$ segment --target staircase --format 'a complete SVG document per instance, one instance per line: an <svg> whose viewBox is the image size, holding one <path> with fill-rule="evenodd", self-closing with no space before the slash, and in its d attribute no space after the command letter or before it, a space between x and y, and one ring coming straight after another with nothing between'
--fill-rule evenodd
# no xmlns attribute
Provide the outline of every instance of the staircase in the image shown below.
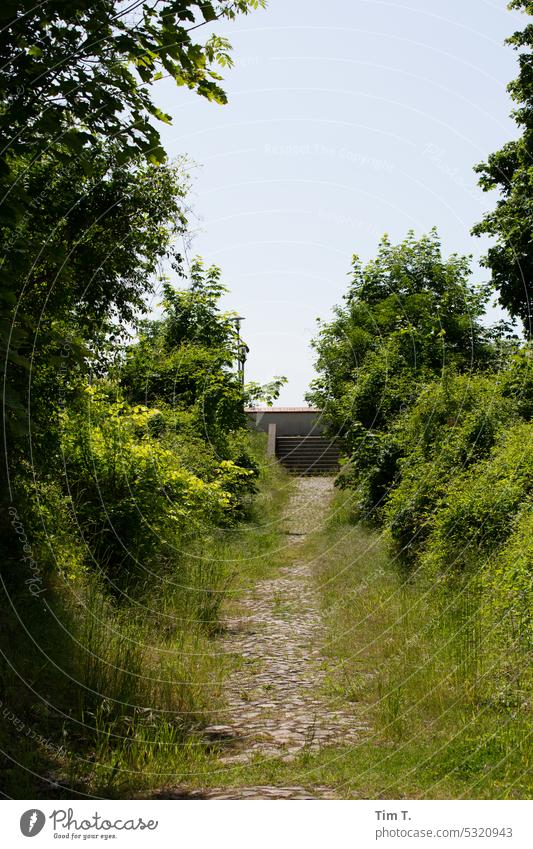
<svg viewBox="0 0 533 849"><path fill-rule="evenodd" d="M278 436L276 440L276 455L280 462L291 472L301 475L309 475L334 472L338 470L339 452L335 441L321 436Z"/></svg>

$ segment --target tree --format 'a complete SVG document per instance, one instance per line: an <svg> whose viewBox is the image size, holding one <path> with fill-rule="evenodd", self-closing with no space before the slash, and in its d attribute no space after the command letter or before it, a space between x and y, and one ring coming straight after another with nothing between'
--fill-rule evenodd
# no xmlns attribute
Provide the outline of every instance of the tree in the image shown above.
<svg viewBox="0 0 533 849"><path fill-rule="evenodd" d="M141 151L155 161L163 161L165 156L153 118L168 122L172 119L154 104L148 86L165 74L211 100L221 103L227 101L215 67L231 65L230 46L227 40L213 34L202 44L194 40L198 29L221 18L233 18L263 4L263 0L219 0L215 2L200 0L156 0L151 3L135 0L131 4L110 0L51 0L43 3L5 1L0 12L0 98L2 102L1 132L11 154L28 153L34 158L60 143L65 147L59 154L63 161L88 149L96 137L112 138L119 143L124 160Z"/></svg>
<svg viewBox="0 0 533 849"><path fill-rule="evenodd" d="M365 507L370 510L380 503L396 472L399 449L391 430L394 420L414 403L423 385L449 371L461 373L482 367L493 356L488 333L479 323L487 295L484 288L475 288L469 283L470 260L455 254L444 260L437 233L433 229L430 234L417 240L411 231L401 244L394 247L386 236L381 241L376 259L363 266L357 256L353 258L351 279L344 306L336 308L333 321L321 326L314 345L318 355L316 365L319 374L307 398L324 411L324 418L331 432L338 437L351 462L343 474L343 483L358 486L363 479L366 488Z"/></svg>
<svg viewBox="0 0 533 849"><path fill-rule="evenodd" d="M142 322L139 340L127 349L124 362L120 364L119 380L131 403L164 405L178 414L177 419L183 423L182 411L191 414L195 432L200 433L222 453L227 435L246 426L245 404L263 400L270 405L277 397L287 378L278 376L264 386L254 382L243 386L236 368L236 362L242 342L236 327L234 313L220 310L220 299L227 289L221 282L221 269L216 266L205 267L201 258L194 258L189 271L189 287L178 290L168 283L164 284L163 317L157 320Z"/></svg>
<svg viewBox="0 0 533 849"><path fill-rule="evenodd" d="M514 318L521 318L526 332L530 336L533 298L533 70L530 51L533 46L533 24L528 24L524 30L515 32L507 41L519 52L519 76L508 86L513 100L519 105L513 114L522 134L517 140L508 142L498 151L490 155L487 161L478 165L475 170L481 175L479 184L484 191L498 190L500 194L495 209L488 213L472 230L475 235L488 235L496 238L496 244L490 247L483 262L492 271L492 282L499 294L499 301ZM533 3L528 0L513 0L508 8L522 10L529 15L533 14Z"/></svg>
<svg viewBox="0 0 533 849"><path fill-rule="evenodd" d="M225 439L226 434L245 425L243 388L235 369L238 339L232 313L221 311L219 304L220 298L227 290L221 282L221 271L216 265L205 269L201 259L197 258L191 263L189 288L177 290L168 283L164 284L163 319L143 323L139 340L127 350L125 360L120 369L120 380L130 402L146 404L161 403L175 411L186 411L192 413L195 429L215 444Z"/></svg>
<svg viewBox="0 0 533 849"><path fill-rule="evenodd" d="M355 417L367 427L383 426L407 400L416 383L447 368L462 371L482 362L489 352L486 333L479 322L487 296L485 288L473 288L469 282L469 258L455 255L443 260L438 234L433 229L430 234L417 240L411 231L401 244L393 246L386 235L381 241L376 259L363 266L357 256L353 257L351 279L344 306L336 308L334 321L321 326L314 346L318 353L317 366L319 376L309 397L315 404L339 413L333 414L333 423L344 430Z"/></svg>
<svg viewBox="0 0 533 849"><path fill-rule="evenodd" d="M220 0L216 2L160 0L123 4L115 0L49 0L43 3L5 1L0 9L0 194L0 231L3 247L0 263L0 349L4 379L3 403L9 438L16 438L29 416L27 378L51 386L60 368L57 347L68 326L71 366L86 367L85 345L97 352L111 320L124 325L140 305L155 266L165 251L173 217L181 227L182 189L167 170L155 171L166 160L155 121L171 122L152 100L150 86L164 75L219 104L226 100L216 68L231 65L230 46L226 39L211 34L204 43L194 40L199 28L263 5L263 0ZM50 354L38 373L35 347ZM36 340L37 317L45 307ZM176 193L170 197L171 183Z"/></svg>
<svg viewBox="0 0 533 849"><path fill-rule="evenodd" d="M103 145L93 152L93 175L89 178L80 163L72 162L68 170L58 168L53 157L44 158L23 177L31 201L10 248L14 254L19 249L18 272L10 280L18 295L10 326L12 343L9 367L4 376L6 420L12 436L8 443L11 465L16 465L28 448L25 435L30 436L33 464L37 469L43 460L49 471L58 449L57 414L89 368L105 366L107 354L143 305L159 261L166 257L178 268L181 258L174 245L175 237L186 229L184 198L188 185L181 165L146 165L141 158L127 166L117 163L115 146Z"/></svg>

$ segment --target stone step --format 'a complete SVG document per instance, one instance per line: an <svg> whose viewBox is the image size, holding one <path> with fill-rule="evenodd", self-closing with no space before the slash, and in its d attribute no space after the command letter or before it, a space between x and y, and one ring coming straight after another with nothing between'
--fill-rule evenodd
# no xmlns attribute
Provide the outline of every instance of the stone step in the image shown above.
<svg viewBox="0 0 533 849"><path fill-rule="evenodd" d="M302 474L310 474L336 471L338 469L339 451L335 441L319 436L281 436L276 439L276 455L280 461L288 470Z"/></svg>

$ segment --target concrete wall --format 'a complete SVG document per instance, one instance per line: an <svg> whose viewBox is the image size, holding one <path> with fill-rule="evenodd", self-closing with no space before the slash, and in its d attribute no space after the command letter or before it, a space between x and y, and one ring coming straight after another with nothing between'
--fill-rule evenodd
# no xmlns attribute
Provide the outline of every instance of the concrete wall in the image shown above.
<svg viewBox="0 0 533 849"><path fill-rule="evenodd" d="M309 408L277 408L273 407L264 409L247 409L246 412L251 424L255 429L268 433L270 425L276 424L276 436L298 436L313 435L318 436L322 434L323 428L320 420L321 410Z"/></svg>

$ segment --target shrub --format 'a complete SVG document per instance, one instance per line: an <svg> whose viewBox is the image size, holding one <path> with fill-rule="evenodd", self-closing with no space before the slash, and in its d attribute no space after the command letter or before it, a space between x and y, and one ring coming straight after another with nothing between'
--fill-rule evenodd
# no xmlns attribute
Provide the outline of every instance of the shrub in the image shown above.
<svg viewBox="0 0 533 849"><path fill-rule="evenodd" d="M487 562L482 574L482 584L484 591L484 603L482 609L484 623L484 632L491 635L492 653L491 661L496 661L498 674L494 676L496 683L494 689L500 698L508 699L512 691L522 694L522 698L528 698L532 688L528 685L531 675L531 653L533 646L533 516L530 502L526 502L519 511L512 524L511 533L506 543Z"/></svg>
<svg viewBox="0 0 533 849"><path fill-rule="evenodd" d="M150 434L149 422L160 412L140 405L132 407L120 400L110 401L104 389L88 388L88 405L64 415L62 441L68 489L73 500L77 521L92 557L100 567L115 574L136 571L146 565L164 565L177 555L184 541L213 526L233 524L238 519L240 502L254 471L239 467L231 460L217 461L206 451L211 463L203 461L203 478L186 468L178 452Z"/></svg>
<svg viewBox="0 0 533 849"><path fill-rule="evenodd" d="M450 570L461 570L470 566L479 568L485 559L495 553L511 536L517 514L531 504L531 492L533 488L533 424L519 423L507 429L495 445L489 456L464 472L453 477L443 496L432 522L432 531L428 538L426 550L422 558L422 567L433 574L443 574Z"/></svg>
<svg viewBox="0 0 533 849"><path fill-rule="evenodd" d="M496 376L447 375L441 381L428 384L411 410L398 421L392 431L400 458L397 465L396 486L391 490L384 512L384 520L388 526L392 539L407 559L411 559L420 549L432 527L435 515L451 481L456 475L486 457L507 426L517 418L512 401L502 397L501 382Z"/></svg>

